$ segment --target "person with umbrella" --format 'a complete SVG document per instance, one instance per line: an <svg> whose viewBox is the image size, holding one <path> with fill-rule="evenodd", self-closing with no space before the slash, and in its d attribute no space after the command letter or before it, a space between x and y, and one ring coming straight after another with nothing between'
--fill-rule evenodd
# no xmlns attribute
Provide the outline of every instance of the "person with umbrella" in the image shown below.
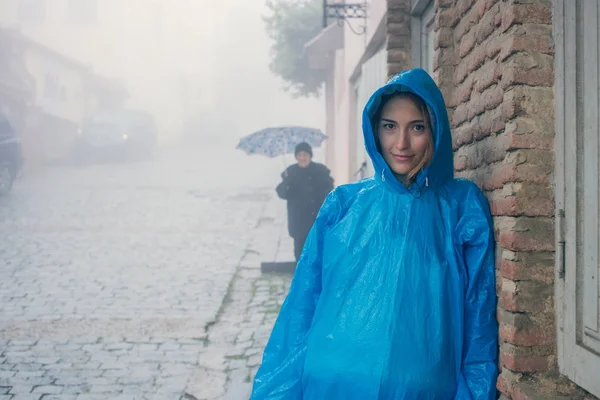
<svg viewBox="0 0 600 400"><path fill-rule="evenodd" d="M288 231L294 242L294 250L296 261L299 259L308 234L313 225L319 210L326 197L333 189L333 180L330 174L330 170L324 165L312 161L312 148L307 142L301 142L295 148L295 156L297 163L287 168L282 174L282 181L275 190L280 198L287 201L288 225Z"/></svg>

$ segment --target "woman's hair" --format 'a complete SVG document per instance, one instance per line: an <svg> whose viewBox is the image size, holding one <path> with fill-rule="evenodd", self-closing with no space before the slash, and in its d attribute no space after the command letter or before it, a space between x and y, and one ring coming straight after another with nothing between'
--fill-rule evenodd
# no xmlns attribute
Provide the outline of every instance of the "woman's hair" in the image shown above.
<svg viewBox="0 0 600 400"><path fill-rule="evenodd" d="M429 110L424 100L417 95L411 92L400 92L382 96L382 101L376 113L371 118L371 125L373 128L377 149L381 154L381 147L379 139L379 126L382 116L383 110L386 104L393 99L398 98L406 98L412 100L422 113L425 123L430 132L428 145L423 158L420 163L413 168L405 177L405 183L410 184L419 172L429 164L432 160L434 151L433 134L434 134Z"/></svg>

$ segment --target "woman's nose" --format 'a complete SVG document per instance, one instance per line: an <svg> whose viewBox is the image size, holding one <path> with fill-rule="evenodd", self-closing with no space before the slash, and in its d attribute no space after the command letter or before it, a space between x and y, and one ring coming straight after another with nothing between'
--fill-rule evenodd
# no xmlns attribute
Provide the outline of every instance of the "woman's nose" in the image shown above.
<svg viewBox="0 0 600 400"><path fill-rule="evenodd" d="M410 138L407 131L405 130L401 130L399 134L398 140L396 142L396 148L401 149L406 149L410 147Z"/></svg>

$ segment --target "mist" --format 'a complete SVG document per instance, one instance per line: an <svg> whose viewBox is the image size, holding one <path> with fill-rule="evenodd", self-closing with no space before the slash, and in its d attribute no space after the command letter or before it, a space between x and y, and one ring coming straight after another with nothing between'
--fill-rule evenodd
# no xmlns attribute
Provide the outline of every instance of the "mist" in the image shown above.
<svg viewBox="0 0 600 400"><path fill-rule="evenodd" d="M295 263L293 245L288 233L286 202L275 193L285 169L296 164L295 154L248 155L249 149L236 149L241 138L269 127L294 126L325 129L323 98L293 98L283 90L284 82L269 70L271 44L261 17L268 11L263 0L0 0L0 275L0 395L64 399L162 398L167 399L247 399L275 318L289 288ZM324 160L319 143L311 148L313 164ZM287 266L277 274L263 270L265 263Z"/></svg>

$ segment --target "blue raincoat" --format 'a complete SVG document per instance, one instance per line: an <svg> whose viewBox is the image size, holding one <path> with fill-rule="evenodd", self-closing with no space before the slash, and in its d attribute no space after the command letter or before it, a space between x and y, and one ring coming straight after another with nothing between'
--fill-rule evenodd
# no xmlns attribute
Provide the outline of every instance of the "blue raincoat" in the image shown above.
<svg viewBox="0 0 600 400"><path fill-rule="evenodd" d="M255 380L251 399L371 400L378 399L496 399L497 335L493 229L487 200L472 182L453 178L453 156L450 127L444 100L438 87L423 69L402 72L373 94L363 113L363 128L366 147L376 172L373 178L338 187L327 198L309 235L289 291L271 335ZM377 149L371 119L380 107L382 96L398 91L410 91L424 99L431 115L435 148L432 162L416 176L416 182L408 189L394 175Z"/></svg>

